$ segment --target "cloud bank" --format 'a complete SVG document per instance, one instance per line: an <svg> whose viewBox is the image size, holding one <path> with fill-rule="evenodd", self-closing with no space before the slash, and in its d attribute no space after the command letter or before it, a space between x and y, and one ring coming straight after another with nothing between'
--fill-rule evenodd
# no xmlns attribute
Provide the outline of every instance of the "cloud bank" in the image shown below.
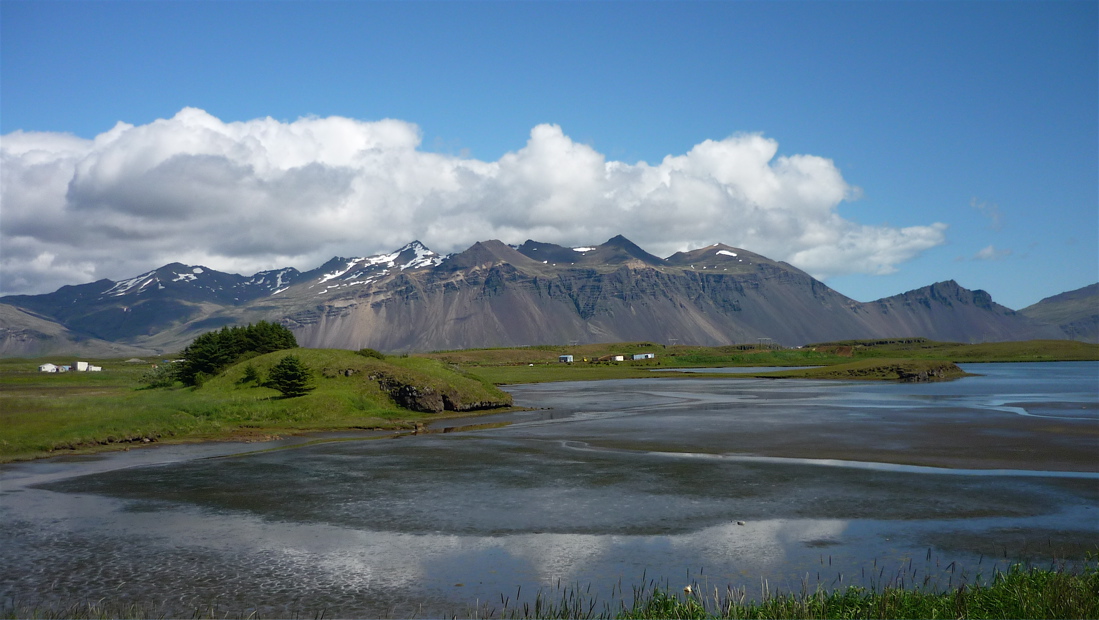
<svg viewBox="0 0 1099 620"><path fill-rule="evenodd" d="M138 126L121 123L90 141L67 134L16 131L0 138L2 175L0 232L3 293L39 293L102 278L121 279L176 261L242 274L278 267L313 268L335 255L362 256L392 250L416 238L441 253L463 250L474 242L493 238L515 244L527 239L571 245L597 244L619 233L660 256L721 242L787 261L820 278L850 273L887 274L924 250L945 243L943 223L901 228L862 225L839 216L838 205L858 195L830 160L812 155L777 156L778 143L755 133L702 142L683 155L667 156L658 164L609 161L592 147L574 142L556 125L535 126L525 146L492 162L422 151L419 127L401 120L364 121L335 117L278 121L270 118L226 123L199 109L185 108L173 117Z"/></svg>

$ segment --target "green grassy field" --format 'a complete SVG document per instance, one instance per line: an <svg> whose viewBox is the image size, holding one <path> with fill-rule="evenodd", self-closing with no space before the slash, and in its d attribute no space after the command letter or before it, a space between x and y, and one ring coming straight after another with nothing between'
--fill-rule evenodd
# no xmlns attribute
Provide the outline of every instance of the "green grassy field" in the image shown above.
<svg viewBox="0 0 1099 620"><path fill-rule="evenodd" d="M669 346L647 343L626 343L575 346L506 348L435 352L423 356L455 364L498 385L560 381L614 379L653 377L653 369L716 367L818 366L835 368L733 375L705 374L710 377L767 377L873 380L897 380L897 370L919 372L936 367L936 363L1066 361L1099 361L1099 345L1068 341L1035 341L979 344L942 343L919 339L879 341L850 341L812 345L796 349L773 349L747 345L715 347ZM654 352L655 359L633 361L629 359L632 353ZM617 354L625 355L628 361L618 362L598 360ZM558 363L558 355L574 355L573 364ZM660 372L660 377L676 377L684 373ZM952 370L947 378L963 376Z"/></svg>
<svg viewBox="0 0 1099 620"><path fill-rule="evenodd" d="M66 453L87 452L158 442L200 441L209 439L262 438L312 431L343 429L413 429L417 423L443 416L401 408L369 375L383 373L392 380L418 386L422 390L450 390L455 398L474 403L510 404L510 397L480 378L464 375L437 361L421 358L389 358L383 361L354 354L349 351L297 349L291 350L313 370L315 389L303 397L283 399L275 389L241 381L249 364L262 375L290 351L273 352L234 366L197 388L180 387L143 389L141 379L150 364L130 364L117 360L92 360L104 370L97 373L38 373L38 361L9 359L0 361L0 462Z"/></svg>
<svg viewBox="0 0 1099 620"><path fill-rule="evenodd" d="M142 389L141 377L157 359L134 365L120 360L86 360L103 367L103 372L46 374L36 371L42 360L2 359L0 367L0 462L67 453L117 449L147 443L239 438L265 438L311 431L350 429L413 429L416 424L448 414L415 412L403 407L370 376L383 375L390 384L414 385L467 403L500 404L508 397L493 386L507 384L648 377L674 378L686 373L651 372L655 369L736 366L816 366L807 370L737 376L757 376L877 380L895 380L951 362L1099 360L1099 345L1065 341L1039 341L970 345L909 339L884 341L849 341L789 349L758 348L751 345L718 347L667 346L644 342L450 351L380 360L340 350L293 349L313 371L317 389L304 396L284 400L275 390L242 380L249 365L262 376L287 352L270 353L232 367L197 388ZM636 353L655 353L655 359L616 362L605 359L613 355L631 356ZM573 354L573 364L558 363L559 354ZM959 375L950 369L947 378Z"/></svg>

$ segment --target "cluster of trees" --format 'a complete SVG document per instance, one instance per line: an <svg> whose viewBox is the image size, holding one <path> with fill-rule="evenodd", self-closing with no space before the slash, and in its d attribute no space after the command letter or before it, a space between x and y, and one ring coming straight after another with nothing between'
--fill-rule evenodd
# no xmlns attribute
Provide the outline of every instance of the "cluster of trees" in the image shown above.
<svg viewBox="0 0 1099 620"><path fill-rule="evenodd" d="M218 331L208 332L197 337L182 353L183 361L172 365L174 378L189 386L199 385L206 378L216 375L229 366L255 356L280 350L297 348L296 339L291 331L283 326L265 321L261 321L254 325L250 324L245 327L225 327Z"/></svg>
<svg viewBox="0 0 1099 620"><path fill-rule="evenodd" d="M200 335L182 352L182 361L162 366L144 375L141 380L148 388L169 387L178 381L188 386L197 386L232 365L266 353L297 348L296 339L291 331L280 325L260 320L257 324L244 327L227 327ZM269 378L265 381L256 367L250 364L246 367L241 383L251 382L276 389L286 398L304 395L316 387L310 384L311 371L296 355L285 355L269 372Z"/></svg>

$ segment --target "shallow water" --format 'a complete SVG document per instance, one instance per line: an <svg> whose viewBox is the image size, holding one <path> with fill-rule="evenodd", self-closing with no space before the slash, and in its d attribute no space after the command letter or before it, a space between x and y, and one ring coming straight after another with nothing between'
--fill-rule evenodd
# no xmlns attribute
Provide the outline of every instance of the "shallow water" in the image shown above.
<svg viewBox="0 0 1099 620"><path fill-rule="evenodd" d="M760 589L761 578L779 589L890 581L957 583L1011 562L1080 558L1099 543L1099 365L1095 363L964 365L982 376L935 384L848 383L793 380L666 378L512 386L517 404L548 409L509 415L510 426L457 433L311 444L299 439L273 444L205 444L4 466L0 485L0 591L6 602L43 603L106 599L154 603L178 613L212 605L234 613L347 616L464 614L486 601L500 608L500 596L530 600L537 590L577 584L608 601L618 582L627 590L652 578L678 588L690 580Z"/></svg>

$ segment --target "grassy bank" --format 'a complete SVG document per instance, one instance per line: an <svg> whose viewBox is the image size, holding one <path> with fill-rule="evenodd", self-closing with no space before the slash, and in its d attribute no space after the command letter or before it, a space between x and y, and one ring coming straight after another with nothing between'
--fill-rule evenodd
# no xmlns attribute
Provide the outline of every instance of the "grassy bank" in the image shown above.
<svg viewBox="0 0 1099 620"><path fill-rule="evenodd" d="M197 388L142 389L142 377L158 359L131 364L120 360L85 360L102 367L102 372L39 373L36 366L44 360L2 359L0 367L0 462L52 455L114 449L159 442L187 442L220 439L258 439L314 431L353 429L412 429L447 412L429 413L430 407L458 401L475 410L506 405L511 398L493 386L522 383L683 376L673 371L653 374L654 369L735 366L813 366L806 370L736 375L857 380L907 380L927 373L940 380L961 376L948 362L1099 360L1099 346L1069 341L1040 341L970 345L903 339L828 343L795 349L777 349L743 345L719 347L665 346L646 342L467 350L378 359L338 350L293 349L312 370L317 389L302 397L285 399L276 391L246 377L246 369L265 376L285 352L267 354L232 367ZM654 359L631 360L636 353L654 353ZM557 362L561 354L573 354L574 364ZM613 361L620 354L628 361Z"/></svg>
<svg viewBox="0 0 1099 620"><path fill-rule="evenodd" d="M696 586L680 594L653 589L636 598L631 606L614 615L619 618L948 618L1099 618L1099 572L1092 566L1079 573L1014 566L1006 572L997 573L990 583L959 587L941 591L925 588L886 587L876 591L858 587L835 590L766 595L760 601L749 601L745 591L735 589L704 591Z"/></svg>
<svg viewBox="0 0 1099 620"><path fill-rule="evenodd" d="M840 364L811 368L738 375L771 378L803 378L841 380L859 380L916 382L954 379L969 375L952 362L937 360L873 358Z"/></svg>
<svg viewBox="0 0 1099 620"><path fill-rule="evenodd" d="M812 619L821 618L953 618L965 619L1037 618L1099 618L1099 573L1093 560L1081 569L1012 567L983 582L941 589L928 586L889 585L871 589L856 587L830 590L824 589L794 593L770 592L763 583L761 595L751 596L744 588L708 588L695 583L681 589L651 584L634 588L629 602L622 597L602 603L577 586L552 593L539 592L533 602L514 603L502 594L498 603L481 603L460 618L655 618L710 618L721 619L766 618ZM6 618L70 618L77 619L170 617L155 606L131 602L115 603L101 600L54 607L13 605L3 611ZM213 606L192 611L190 618L259 618L263 615L253 610L226 610ZM311 610L315 618L327 615L329 610Z"/></svg>
<svg viewBox="0 0 1099 620"><path fill-rule="evenodd" d="M103 372L40 373L34 360L2 360L0 368L0 462L64 453L90 452L160 442L186 442L219 439L264 439L301 432L346 429L414 429L418 423L444 416L449 412L414 411L397 393L405 385L404 393L442 397L473 410L509 406L511 397L480 378L464 375L437 361L419 358L370 359L348 351L296 349L292 351L312 370L314 389L304 396L289 399L256 381L244 381L248 368L264 377L288 351L273 352L234 366L197 388L173 387L143 390L142 377L153 363L132 364L116 360L94 360Z"/></svg>
<svg viewBox="0 0 1099 620"><path fill-rule="evenodd" d="M794 349L780 349L750 345L737 345L717 347L671 346L643 342L551 347L547 346L434 352L422 356L458 365L498 385L560 381L616 379L651 377L654 369L717 367L761 367L792 366L836 367L831 370L818 369L734 375L739 377L754 376L859 380L902 380L909 375L944 368L943 379L965 376L958 369L945 366L951 363L1060 361L1099 361L1099 345L1068 341L1037 341L973 344L933 342L922 338L826 343ZM654 359L630 360L634 353L654 353ZM558 355L573 355L574 363L559 363ZM622 354L626 361L617 362L607 359ZM678 376L673 371L659 373L663 377Z"/></svg>

